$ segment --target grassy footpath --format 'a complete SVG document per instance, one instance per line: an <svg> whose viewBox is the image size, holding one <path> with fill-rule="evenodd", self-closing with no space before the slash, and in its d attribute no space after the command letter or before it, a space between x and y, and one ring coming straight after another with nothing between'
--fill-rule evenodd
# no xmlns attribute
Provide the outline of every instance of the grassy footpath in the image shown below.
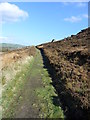
<svg viewBox="0 0 90 120"><path fill-rule="evenodd" d="M20 117L21 118L31 118L35 117L44 118L63 118L64 120L64 115L63 111L60 106L59 100L55 90L53 86L51 85L52 81L48 73L47 69L44 68L42 56L41 57L40 51L37 50L37 54L36 55L28 64L24 65L21 72L20 72L16 75L14 80L10 82L9 86L6 89L3 93L2 101L3 111L3 117L10 118L14 117L16 118Z"/></svg>

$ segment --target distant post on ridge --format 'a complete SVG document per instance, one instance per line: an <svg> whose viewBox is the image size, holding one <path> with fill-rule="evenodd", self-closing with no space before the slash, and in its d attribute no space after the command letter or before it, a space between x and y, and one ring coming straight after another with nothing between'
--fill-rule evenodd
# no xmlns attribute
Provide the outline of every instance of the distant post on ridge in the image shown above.
<svg viewBox="0 0 90 120"><path fill-rule="evenodd" d="M54 42L56 40L54 39L53 38L51 42Z"/></svg>

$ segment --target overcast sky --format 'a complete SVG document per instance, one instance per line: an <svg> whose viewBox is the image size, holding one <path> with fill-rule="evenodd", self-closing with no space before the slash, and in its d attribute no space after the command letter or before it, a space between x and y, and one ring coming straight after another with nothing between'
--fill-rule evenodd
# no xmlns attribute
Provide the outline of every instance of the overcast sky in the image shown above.
<svg viewBox="0 0 90 120"><path fill-rule="evenodd" d="M49 3L50 2L45 3L41 3L39 2L35 3L29 2L4 2L0 3L0 42L4 42L20 44L29 45L35 45L50 41L54 38L54 39L58 40L71 35L71 34L75 34L80 31L80 30L88 27L88 2L61 2L57 3L53 2Z"/></svg>

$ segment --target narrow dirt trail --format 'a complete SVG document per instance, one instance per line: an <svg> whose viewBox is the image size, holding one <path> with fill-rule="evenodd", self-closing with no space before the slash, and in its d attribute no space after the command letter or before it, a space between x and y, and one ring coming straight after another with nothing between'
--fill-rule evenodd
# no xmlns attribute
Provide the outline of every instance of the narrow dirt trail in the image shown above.
<svg viewBox="0 0 90 120"><path fill-rule="evenodd" d="M26 81L27 81L22 92L21 99L22 97L22 99L19 104L17 108L16 109L15 114L15 118L39 118L40 110L39 105L36 105L39 107L34 107L34 104L38 104L37 101L37 96L35 90L36 92L36 89L40 87L41 89L42 85L42 81L40 71L41 70L43 69L43 62L41 54L40 55L39 51L36 57L32 66L32 68L28 77Z"/></svg>
<svg viewBox="0 0 90 120"><path fill-rule="evenodd" d="M51 77L50 77L47 69L45 68L44 67L43 58L39 50L37 50L37 53L34 59L32 66L28 75L22 91L20 95L21 99L20 101L17 101L17 105L16 109L15 107L14 118L64 118L64 114L62 108L60 106L59 102L58 97L54 88L51 83L52 83Z"/></svg>

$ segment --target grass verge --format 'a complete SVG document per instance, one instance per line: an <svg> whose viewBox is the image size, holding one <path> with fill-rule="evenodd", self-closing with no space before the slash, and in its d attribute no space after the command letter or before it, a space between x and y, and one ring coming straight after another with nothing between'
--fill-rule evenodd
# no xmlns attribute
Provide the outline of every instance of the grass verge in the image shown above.
<svg viewBox="0 0 90 120"><path fill-rule="evenodd" d="M52 83L51 77L49 75L47 69L46 69L42 67L40 70L41 77L42 81L42 87L36 89L36 93L38 97L38 102L40 105L40 118L60 118L64 119L65 118L62 108L60 107L60 103L58 97L58 95L57 95L55 90L51 83ZM42 65L40 66L44 66L40 63L42 62L38 63ZM35 107L35 104L34 105Z"/></svg>
<svg viewBox="0 0 90 120"><path fill-rule="evenodd" d="M0 104L2 104L3 109L2 113L2 117L5 118L12 118L14 116L14 112L15 108L19 103L19 102L22 98L21 96L22 90L27 79L26 78L28 77L30 69L31 69L34 61L34 58L31 58L33 59L27 62L29 63L24 64L24 67L23 65L21 71L17 73L14 79L10 82L9 83L6 87L4 91L2 93L2 101L1 99Z"/></svg>

